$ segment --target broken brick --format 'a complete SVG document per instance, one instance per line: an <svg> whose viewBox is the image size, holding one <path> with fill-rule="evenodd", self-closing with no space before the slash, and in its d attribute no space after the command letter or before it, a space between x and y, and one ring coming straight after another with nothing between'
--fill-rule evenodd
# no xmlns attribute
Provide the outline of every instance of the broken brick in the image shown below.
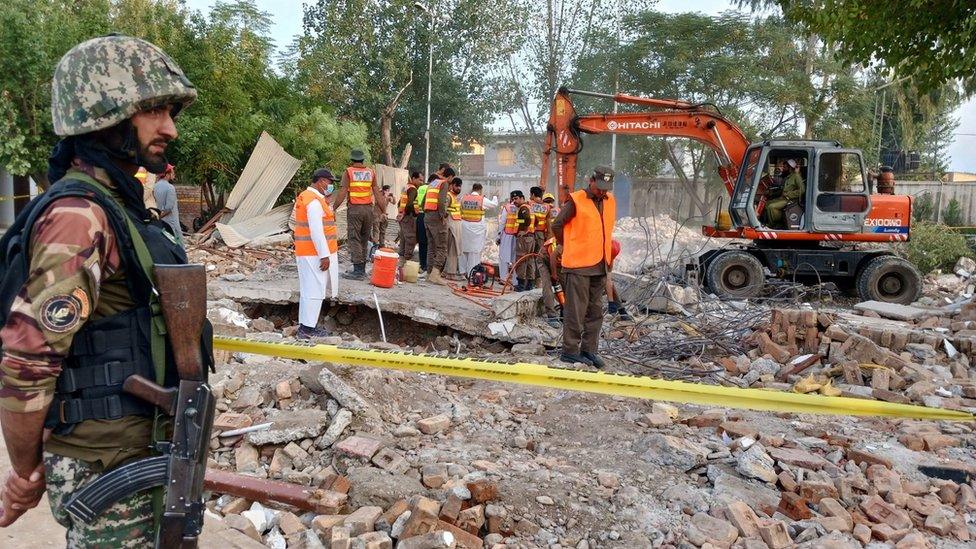
<svg viewBox="0 0 976 549"><path fill-rule="evenodd" d="M387 447L382 447L372 458L372 462L379 467L383 469L397 474L401 474L405 472L409 469L409 465L405 459L398 453Z"/></svg>
<svg viewBox="0 0 976 549"><path fill-rule="evenodd" d="M456 525L463 530L471 534L476 535L485 523L484 505L478 505L462 511L461 511L457 518Z"/></svg>
<svg viewBox="0 0 976 549"><path fill-rule="evenodd" d="M889 469L893 468L892 462L888 459L866 451L852 448L847 448L847 459L856 463L868 463L869 465L876 464L883 465Z"/></svg>
<svg viewBox="0 0 976 549"><path fill-rule="evenodd" d="M899 530L911 528L913 523L908 515L905 511L895 508L877 496L872 496L861 503L861 508L866 516L874 522L887 524L895 530Z"/></svg>
<svg viewBox="0 0 976 549"><path fill-rule="evenodd" d="M223 412L214 421L213 427L214 431L229 431L251 426L253 421L249 415L229 412Z"/></svg>
<svg viewBox="0 0 976 549"><path fill-rule="evenodd" d="M771 520L760 526L760 535L763 540L770 549L784 549L793 545L787 526L783 521L775 520Z"/></svg>
<svg viewBox="0 0 976 549"><path fill-rule="evenodd" d="M800 520L809 519L812 515L805 498L791 492L783 492L779 503L777 509L780 512L794 520Z"/></svg>
<svg viewBox="0 0 976 549"><path fill-rule="evenodd" d="M356 457L371 459L379 450L382 446L382 442L372 438L357 435L353 435L335 444L333 447L339 453Z"/></svg>
<svg viewBox="0 0 976 549"><path fill-rule="evenodd" d="M499 495L497 485L485 479L480 479L473 482L467 483L466 486L472 494L471 501L475 504L484 503L498 499Z"/></svg>
<svg viewBox="0 0 976 549"><path fill-rule="evenodd" d="M435 434L445 430L450 426L451 422L450 418L444 414L440 414L435 416L423 419L417 421L417 427L423 434Z"/></svg>
<svg viewBox="0 0 976 549"><path fill-rule="evenodd" d="M804 481L799 484L799 495L809 501L816 504L825 498L838 498L838 492L833 483L816 481Z"/></svg>
<svg viewBox="0 0 976 549"><path fill-rule="evenodd" d="M759 523L758 518L754 511L745 503L741 501L737 501L728 505L726 512L726 517L739 531L740 536L744 538L752 538L759 537Z"/></svg>

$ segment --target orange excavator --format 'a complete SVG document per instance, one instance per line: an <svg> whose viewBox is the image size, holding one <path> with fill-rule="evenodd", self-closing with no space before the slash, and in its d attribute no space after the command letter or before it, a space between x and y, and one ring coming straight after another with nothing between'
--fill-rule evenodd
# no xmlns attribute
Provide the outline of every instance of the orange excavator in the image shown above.
<svg viewBox="0 0 976 549"><path fill-rule="evenodd" d="M698 270L708 289L719 297L739 299L759 296L767 276L805 281L831 281L865 299L907 304L919 298L922 285L920 272L909 262L882 247L858 248L859 243L903 242L909 240L911 219L911 197L895 195L892 170L883 167L879 175L867 172L861 150L846 148L836 141L798 140L768 140L751 143L736 124L722 116L715 106L684 101L582 91L559 88L552 105L543 157L541 186L546 189L554 152L555 183L561 205L575 188L577 157L583 146L581 135L606 133L689 138L709 146L716 156L719 174L730 196L727 215L718 214L714 225L702 227L703 234L710 238L749 240L748 244L732 243L698 257ZM577 114L570 96L579 95L609 99L618 103L648 107L640 112Z"/></svg>

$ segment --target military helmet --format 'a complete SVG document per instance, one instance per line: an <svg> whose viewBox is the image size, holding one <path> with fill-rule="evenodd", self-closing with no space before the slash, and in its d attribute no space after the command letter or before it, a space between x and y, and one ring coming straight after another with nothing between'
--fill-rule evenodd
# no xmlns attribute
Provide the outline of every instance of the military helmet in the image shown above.
<svg viewBox="0 0 976 549"><path fill-rule="evenodd" d="M158 47L141 39L120 35L109 35L88 40L75 46L62 57L55 70L52 82L52 116L55 134L62 136L80 135L111 127L131 117L139 111L166 104L175 104L178 110L187 106L197 97L197 91L178 65Z"/></svg>

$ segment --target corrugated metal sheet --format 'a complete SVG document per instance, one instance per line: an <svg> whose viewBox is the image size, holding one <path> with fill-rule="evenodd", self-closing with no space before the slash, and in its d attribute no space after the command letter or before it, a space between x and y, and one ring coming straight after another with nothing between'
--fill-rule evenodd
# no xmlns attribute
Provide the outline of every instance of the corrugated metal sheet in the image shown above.
<svg viewBox="0 0 976 549"><path fill-rule="evenodd" d="M300 166L301 161L291 156L266 132L262 132L259 140L226 203L226 207L233 211L222 219L225 225L236 225L240 222L265 214L272 208L280 195Z"/></svg>
<svg viewBox="0 0 976 549"><path fill-rule="evenodd" d="M288 220L292 210L293 204L286 204L273 209L265 214L253 217L235 224L216 223L216 228L224 242L230 247L239 247L247 244L256 239L261 239L288 231Z"/></svg>

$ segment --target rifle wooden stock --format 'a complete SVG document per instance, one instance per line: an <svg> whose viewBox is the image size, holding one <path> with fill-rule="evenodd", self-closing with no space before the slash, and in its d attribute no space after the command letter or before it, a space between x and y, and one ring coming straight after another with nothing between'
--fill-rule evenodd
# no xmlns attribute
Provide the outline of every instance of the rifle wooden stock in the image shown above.
<svg viewBox="0 0 976 549"><path fill-rule="evenodd" d="M133 375L125 379L123 386L123 390L128 393L138 397L153 404L163 410L167 415L172 416L176 413L176 407L178 391L176 388L164 388L151 381L138 375Z"/></svg>
<svg viewBox="0 0 976 549"><path fill-rule="evenodd" d="M190 265L154 265L154 275L162 310L180 378L184 380L203 381L207 378L201 350L200 340L206 313L206 273L203 265L192 264Z"/></svg>

